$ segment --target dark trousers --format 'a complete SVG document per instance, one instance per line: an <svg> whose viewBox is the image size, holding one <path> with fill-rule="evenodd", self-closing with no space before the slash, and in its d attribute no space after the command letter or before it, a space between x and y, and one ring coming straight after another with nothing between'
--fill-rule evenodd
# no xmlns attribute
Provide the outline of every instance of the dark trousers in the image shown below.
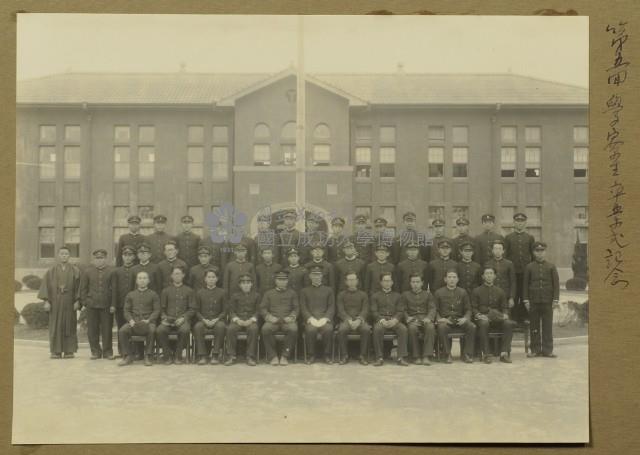
<svg viewBox="0 0 640 455"><path fill-rule="evenodd" d="M553 351L553 337L552 333L553 317L553 311L552 302L547 303L531 303L529 315L530 317L531 344L531 351L534 353L551 354Z"/></svg>
<svg viewBox="0 0 640 455"><path fill-rule="evenodd" d="M474 353L476 325L468 320L461 326L455 326L445 323L438 323L437 326L438 338L445 355L449 356L451 353L451 345L448 338L448 334L452 331L458 331L464 333L465 336L463 353L472 358Z"/></svg>
<svg viewBox="0 0 640 455"><path fill-rule="evenodd" d="M298 327L296 322L287 323L283 322L272 323L267 321L263 325L261 330L266 352L267 359L271 360L277 355L276 350L276 344L275 333L279 331L284 332L286 336L285 343L282 352L283 357L289 358L296 344L298 332Z"/></svg>
<svg viewBox="0 0 640 455"><path fill-rule="evenodd" d="M176 347L176 352L181 356L182 350L186 348L188 343L190 330L190 324L185 321L182 325L178 327L159 324L156 329L156 338L165 356L169 356L172 352L169 341L169 334L178 334L178 339Z"/></svg>
<svg viewBox="0 0 640 455"><path fill-rule="evenodd" d="M114 315L115 321L116 326L118 330L129 322L125 320L124 313L124 309L121 307L116 307ZM124 355L119 335L118 336L118 352L120 355Z"/></svg>
<svg viewBox="0 0 640 455"><path fill-rule="evenodd" d="M477 327L477 335L480 347L484 355L491 355L491 350L489 344L489 332L490 330L502 332L500 352L510 353L512 339L513 329L516 325L516 322L510 319L505 320L496 320L492 321L484 320L476 320L475 323Z"/></svg>
<svg viewBox="0 0 640 455"><path fill-rule="evenodd" d="M360 335L360 358L367 359L371 332L371 328L364 320L355 331L352 330L350 325L345 320L339 324L337 336L342 358L348 358L348 335L354 333Z"/></svg>
<svg viewBox="0 0 640 455"><path fill-rule="evenodd" d="M327 358L331 357L332 353L333 339L333 323L328 322L321 327L315 327L308 323L305 326L305 338L307 355L313 358L315 355L316 344L318 335L320 335L324 351L324 357Z"/></svg>
<svg viewBox="0 0 640 455"><path fill-rule="evenodd" d="M408 336L410 341L412 356L414 359L433 356L436 331L435 326L431 320L425 323L415 320L407 324L408 330ZM420 350L419 336L420 332L423 332L424 340L423 338L422 354Z"/></svg>
<svg viewBox="0 0 640 455"><path fill-rule="evenodd" d="M110 312L109 308L86 308L87 326L87 334L90 347L92 354L107 357L113 354L112 341L112 330L113 316ZM100 342L100 341L102 341L102 348Z"/></svg>
<svg viewBox="0 0 640 455"><path fill-rule="evenodd" d="M516 295L514 301L514 306L511 312L511 319L515 321L518 324L523 324L524 320L529 320L529 313L526 308L523 301L523 287L524 273L516 273Z"/></svg>
<svg viewBox="0 0 640 455"><path fill-rule="evenodd" d="M258 331L258 326L255 322L246 327L242 327L234 322L232 322L228 325L226 335L227 341L228 355L232 358L236 358L237 346L237 337L239 332L246 332L247 336L247 341L246 354L247 358L256 359Z"/></svg>
<svg viewBox="0 0 640 455"><path fill-rule="evenodd" d="M398 358L403 358L407 356L407 328L403 323L399 322L393 327L388 329L384 327L379 323L376 323L373 328L373 342L376 359L380 359L383 358L383 338L385 332L394 332L398 338L398 347L397 345Z"/></svg>
<svg viewBox="0 0 640 455"><path fill-rule="evenodd" d="M152 323L136 322L134 326L132 327L127 323L120 328L118 332L118 338L121 351L120 351L123 356L128 356L132 355L132 351L130 343L131 336L135 335L138 336L145 336L145 354L150 355L153 353L156 329L156 325Z"/></svg>
<svg viewBox="0 0 640 455"><path fill-rule="evenodd" d="M200 356L209 354L206 348L205 335L208 334L214 334L214 339L212 345L212 355L221 355L226 331L226 325L223 321L219 321L211 328L207 327L202 321L197 321L193 327L193 334L195 341L196 355Z"/></svg>

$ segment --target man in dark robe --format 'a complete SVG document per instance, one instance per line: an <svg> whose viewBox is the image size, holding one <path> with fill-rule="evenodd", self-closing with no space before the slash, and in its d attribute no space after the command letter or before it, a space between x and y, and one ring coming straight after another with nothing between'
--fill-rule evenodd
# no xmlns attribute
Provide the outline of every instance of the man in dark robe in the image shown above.
<svg viewBox="0 0 640 455"><path fill-rule="evenodd" d="M80 271L78 267L68 262L70 254L69 249L65 247L61 247L58 252L59 262L46 272L37 297L45 302L45 308L49 313L49 337L51 358L72 358L78 347L77 332L77 311L80 307L79 300Z"/></svg>

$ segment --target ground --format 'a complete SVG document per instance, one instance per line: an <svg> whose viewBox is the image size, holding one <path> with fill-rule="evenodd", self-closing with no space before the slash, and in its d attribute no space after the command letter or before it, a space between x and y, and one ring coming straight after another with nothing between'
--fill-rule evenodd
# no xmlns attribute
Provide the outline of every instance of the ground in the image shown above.
<svg viewBox="0 0 640 455"><path fill-rule="evenodd" d="M83 344L75 359L50 360L46 343L16 340L14 350L14 443L223 442L518 442L580 442L588 440L588 369L586 336L556 343L557 359L525 359L522 346L516 346L512 364L462 364L400 367L389 362L380 368L355 364L275 367L264 364L252 368L240 363L234 367L182 365L144 367L140 362L128 367L117 367L115 361L89 359L88 349Z"/></svg>

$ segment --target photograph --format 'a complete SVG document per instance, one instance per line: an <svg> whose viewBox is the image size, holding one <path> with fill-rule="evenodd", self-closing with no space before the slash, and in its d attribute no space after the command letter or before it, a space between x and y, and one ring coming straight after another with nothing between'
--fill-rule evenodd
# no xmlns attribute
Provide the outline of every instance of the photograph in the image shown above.
<svg viewBox="0 0 640 455"><path fill-rule="evenodd" d="M399 443L584 444L590 442L588 310L589 298L589 16L120 14L18 13L16 61L16 174L12 444L233 443Z"/></svg>

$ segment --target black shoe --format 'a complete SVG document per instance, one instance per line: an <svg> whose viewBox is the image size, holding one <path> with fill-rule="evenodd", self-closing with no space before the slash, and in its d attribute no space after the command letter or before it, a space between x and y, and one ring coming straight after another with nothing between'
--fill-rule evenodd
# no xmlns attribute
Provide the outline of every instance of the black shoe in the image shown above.
<svg viewBox="0 0 640 455"><path fill-rule="evenodd" d="M63 358L66 359L70 359L75 357L74 353L64 353Z"/></svg>
<svg viewBox="0 0 640 455"><path fill-rule="evenodd" d="M468 355L464 355L463 357L463 361L466 363L473 363L473 359L469 356Z"/></svg>
<svg viewBox="0 0 640 455"><path fill-rule="evenodd" d="M167 365L171 365L173 362L173 357L168 355L165 355L164 358L164 364Z"/></svg>
<svg viewBox="0 0 640 455"><path fill-rule="evenodd" d="M344 365L348 363L349 362L348 357L345 357L339 360L339 365Z"/></svg>
<svg viewBox="0 0 640 455"><path fill-rule="evenodd" d="M485 364L491 364L493 360L491 355L486 355L483 360Z"/></svg>
<svg viewBox="0 0 640 455"><path fill-rule="evenodd" d="M93 353L90 358L92 360L96 360L101 358L101 355Z"/></svg>
<svg viewBox="0 0 640 455"><path fill-rule="evenodd" d="M373 364L373 366L383 366L384 362L382 358L380 358L376 360Z"/></svg>
<svg viewBox="0 0 640 455"><path fill-rule="evenodd" d="M252 358L248 358L246 362L248 366L256 366L256 361Z"/></svg>
<svg viewBox="0 0 640 455"><path fill-rule="evenodd" d="M313 357L308 357L305 363L308 365L310 365L314 363L315 361L315 357L311 356Z"/></svg>
<svg viewBox="0 0 640 455"><path fill-rule="evenodd" d="M108 360L115 360L115 356L113 354L109 354L103 357L104 358Z"/></svg>
<svg viewBox="0 0 640 455"><path fill-rule="evenodd" d="M429 357L424 357L423 359L422 357L421 363L422 365L429 366L431 365L431 361L430 361Z"/></svg>
<svg viewBox="0 0 640 455"><path fill-rule="evenodd" d="M413 361L414 364L417 365L421 365L423 364L423 360L420 358L414 358Z"/></svg>
<svg viewBox="0 0 640 455"><path fill-rule="evenodd" d="M363 357L359 359L359 363L364 366L366 366L370 363ZM345 360L348 362L348 359Z"/></svg>
<svg viewBox="0 0 640 455"><path fill-rule="evenodd" d="M453 357L450 355L448 355L444 361L444 363L448 364L452 364L453 362Z"/></svg>
<svg viewBox="0 0 640 455"><path fill-rule="evenodd" d="M133 360L131 356L125 356L118 364L118 366L124 366L131 365L133 362Z"/></svg>
<svg viewBox="0 0 640 455"><path fill-rule="evenodd" d="M52 353L50 356L51 359L61 359L62 357L60 353Z"/></svg>
<svg viewBox="0 0 640 455"><path fill-rule="evenodd" d="M500 358L500 362L507 363L512 363L512 362L509 355L501 355Z"/></svg>
<svg viewBox="0 0 640 455"><path fill-rule="evenodd" d="M270 364L273 366L278 366L279 364L279 360L277 356L275 356L270 360Z"/></svg>
<svg viewBox="0 0 640 455"><path fill-rule="evenodd" d="M287 366L289 364L288 359L286 356L282 356L280 359L279 364L282 366Z"/></svg>
<svg viewBox="0 0 640 455"><path fill-rule="evenodd" d="M227 366L231 366L235 363L235 359L231 356L225 361L224 365Z"/></svg>
<svg viewBox="0 0 640 455"><path fill-rule="evenodd" d="M153 364L149 355L145 355L144 358L144 365L147 366L152 366Z"/></svg>
<svg viewBox="0 0 640 455"><path fill-rule="evenodd" d="M528 358L532 358L541 356L541 354L539 353L530 352L526 354L527 359Z"/></svg>
<svg viewBox="0 0 640 455"><path fill-rule="evenodd" d="M326 364L331 365L333 364L333 362L331 358L329 357L325 357L325 360L324 360Z"/></svg>
<svg viewBox="0 0 640 455"><path fill-rule="evenodd" d="M397 360L397 364L400 366L409 366L409 364L404 358L400 358Z"/></svg>
<svg viewBox="0 0 640 455"><path fill-rule="evenodd" d="M207 359L205 355L201 355L197 363L197 365L202 366L207 364Z"/></svg>

